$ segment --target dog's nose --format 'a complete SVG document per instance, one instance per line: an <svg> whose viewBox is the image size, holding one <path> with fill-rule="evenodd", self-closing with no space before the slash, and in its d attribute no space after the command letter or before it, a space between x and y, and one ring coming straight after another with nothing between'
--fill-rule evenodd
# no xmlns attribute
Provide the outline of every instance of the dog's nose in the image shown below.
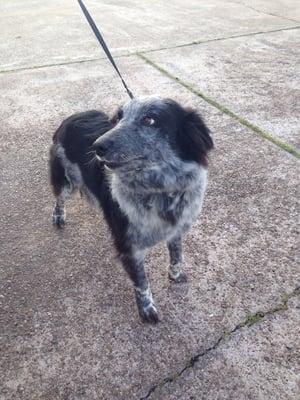
<svg viewBox="0 0 300 400"><path fill-rule="evenodd" d="M101 157L104 157L107 152L111 147L113 142L111 140L105 139L107 140L101 140L94 142L93 147L97 154L98 155Z"/></svg>

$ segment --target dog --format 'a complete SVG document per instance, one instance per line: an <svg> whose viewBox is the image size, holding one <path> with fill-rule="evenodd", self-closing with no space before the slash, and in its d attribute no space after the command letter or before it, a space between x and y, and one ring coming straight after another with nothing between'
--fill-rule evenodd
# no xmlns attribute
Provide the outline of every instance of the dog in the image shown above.
<svg viewBox="0 0 300 400"><path fill-rule="evenodd" d="M146 322L155 323L159 321L158 315L144 267L144 260L147 249L162 241L167 243L170 258L169 277L172 281L179 283L188 280L183 270L182 237L191 227L200 212L206 187L207 177L208 152L213 148L213 142L209 130L200 116L195 110L184 107L174 100L149 97L141 99L133 99L119 109L112 118L102 111L89 111L73 115L64 120L53 136L53 143L50 150L50 180L56 200L53 212L53 223L61 228L65 222L65 201L77 190L84 194L91 202L101 207L105 218L110 228L120 259L134 286L136 302L140 316Z"/></svg>

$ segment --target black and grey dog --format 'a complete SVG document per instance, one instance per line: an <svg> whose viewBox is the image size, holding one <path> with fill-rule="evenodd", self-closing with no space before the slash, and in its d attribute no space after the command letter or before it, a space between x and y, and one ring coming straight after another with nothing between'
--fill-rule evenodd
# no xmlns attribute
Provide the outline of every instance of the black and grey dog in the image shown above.
<svg viewBox="0 0 300 400"><path fill-rule="evenodd" d="M199 115L192 109L184 108L172 100L149 97L145 99L134 99L120 109L112 119L101 111L90 111L73 115L64 121L54 135L50 155L50 172L51 182L56 199L53 215L53 223L61 227L65 221L65 200L77 189L83 193L94 203L100 206L109 225L122 263L134 285L137 306L142 319L149 322L158 322L158 316L144 268L144 261L146 250L161 241L166 241L170 256L169 278L176 282L186 281L186 274L180 269L183 262L181 240L184 233L188 231L200 212L206 187L207 173L207 153L214 147L208 129Z"/></svg>

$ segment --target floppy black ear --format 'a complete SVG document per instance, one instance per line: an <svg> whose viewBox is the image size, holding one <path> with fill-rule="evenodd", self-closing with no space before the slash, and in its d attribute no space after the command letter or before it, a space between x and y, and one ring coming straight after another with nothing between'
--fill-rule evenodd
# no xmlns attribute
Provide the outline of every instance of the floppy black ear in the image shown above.
<svg viewBox="0 0 300 400"><path fill-rule="evenodd" d="M207 155L210 150L213 149L213 142L208 128L200 116L197 112L191 109L185 109L185 115L183 121L182 128L179 133L179 139L183 157L188 160L193 160L204 166L207 166Z"/></svg>

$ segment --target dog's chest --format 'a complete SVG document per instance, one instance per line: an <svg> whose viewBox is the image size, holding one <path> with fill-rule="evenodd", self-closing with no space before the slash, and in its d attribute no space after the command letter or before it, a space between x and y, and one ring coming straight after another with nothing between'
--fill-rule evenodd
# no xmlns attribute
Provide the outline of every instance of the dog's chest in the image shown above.
<svg viewBox="0 0 300 400"><path fill-rule="evenodd" d="M139 247L148 247L152 246L160 241L168 240L187 231L195 220L200 211L202 203L205 187L200 184L191 190L180 192L176 192L169 194L162 193L148 194L137 193L128 189L127 187L118 181L113 183L111 187L113 197L118 203L121 209L128 218L129 222L128 234L133 242Z"/></svg>

